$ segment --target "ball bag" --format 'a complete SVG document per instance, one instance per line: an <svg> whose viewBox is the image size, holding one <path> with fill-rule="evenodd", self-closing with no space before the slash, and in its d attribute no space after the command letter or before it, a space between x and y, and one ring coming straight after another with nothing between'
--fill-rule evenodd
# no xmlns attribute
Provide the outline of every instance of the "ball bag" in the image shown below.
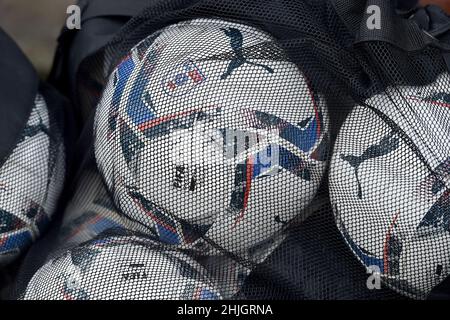
<svg viewBox="0 0 450 320"><path fill-rule="evenodd" d="M94 240L81 246L71 249L61 256L48 262L34 275L28 285L24 296L24 300L217 300L221 298L219 293L212 288L205 270L193 259L181 252L161 249L152 249L156 244L137 237L126 237L112 237Z"/></svg>
<svg viewBox="0 0 450 320"><path fill-rule="evenodd" d="M330 194L338 226L348 245L361 262L372 271L379 273L386 284L401 293L414 298L425 298L429 291L449 275L450 251L450 90L450 76L444 73L433 85L421 87L393 87L367 101L365 106L356 106L345 122L337 139L331 163L330 176Z"/></svg>
<svg viewBox="0 0 450 320"><path fill-rule="evenodd" d="M28 120L21 134L17 145L1 164L0 169L0 267L5 265L12 261L38 237L43 232L55 210L58 198L62 188L65 174L65 160L63 139L60 132L53 129L44 96L38 94Z"/></svg>
<svg viewBox="0 0 450 320"><path fill-rule="evenodd" d="M326 165L328 145L328 118L324 98L313 92L299 68L292 63L270 35L251 26L219 20L198 19L172 25L148 37L133 48L112 73L96 112L95 135L95 153L99 169L118 207L132 219L147 227L147 232L167 244L202 247L205 243L247 259L258 261L258 248L267 247L267 242L295 217L299 217L315 195L323 176Z"/></svg>

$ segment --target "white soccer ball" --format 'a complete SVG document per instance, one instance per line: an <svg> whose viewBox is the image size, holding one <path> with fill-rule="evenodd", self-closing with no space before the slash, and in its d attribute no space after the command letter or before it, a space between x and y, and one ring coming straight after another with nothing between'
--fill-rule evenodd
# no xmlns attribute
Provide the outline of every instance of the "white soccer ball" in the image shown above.
<svg viewBox="0 0 450 320"><path fill-rule="evenodd" d="M67 252L60 257L50 261L38 270L29 283L24 296L24 300L216 300L221 299L221 295L212 286L207 273L199 263L185 253L163 249L153 242L135 237L112 237L104 239L95 240Z"/></svg>
<svg viewBox="0 0 450 320"><path fill-rule="evenodd" d="M17 145L0 168L0 266L6 265L13 260L35 240L45 229L54 211L63 185L65 173L65 163L64 146L61 134L51 124L47 107L44 99L39 93L35 100L35 104Z"/></svg>
<svg viewBox="0 0 450 320"><path fill-rule="evenodd" d="M93 239L105 234L113 234L125 232L129 229L142 234L146 229L119 212L115 206L113 200L103 182L100 173L96 170L84 170L77 180L76 191L64 211L63 217L57 238L54 242L54 246L57 250L52 250L51 257L55 257L68 250Z"/></svg>
<svg viewBox="0 0 450 320"><path fill-rule="evenodd" d="M403 87L389 88L385 94L375 96L367 101L367 106L357 106L346 120L340 132L335 146L330 169L330 194L339 228L347 243L362 263L373 271L380 272L387 285L399 292L415 298L424 298L433 288L450 274L450 114L449 75L443 75L433 85L422 87Z"/></svg>
<svg viewBox="0 0 450 320"><path fill-rule="evenodd" d="M113 74L97 110L95 129L96 135L96 158L100 169L120 209L133 219L149 227L148 231L166 243L181 245L195 244L204 237L217 246L246 258L257 248L270 246L270 239L292 219L302 213L314 197L322 179L326 166L328 142L328 117L324 99L312 91L306 78L295 64L288 61L285 53L271 36L253 27L217 20L200 19L173 25L151 36L136 46L119 65Z"/></svg>

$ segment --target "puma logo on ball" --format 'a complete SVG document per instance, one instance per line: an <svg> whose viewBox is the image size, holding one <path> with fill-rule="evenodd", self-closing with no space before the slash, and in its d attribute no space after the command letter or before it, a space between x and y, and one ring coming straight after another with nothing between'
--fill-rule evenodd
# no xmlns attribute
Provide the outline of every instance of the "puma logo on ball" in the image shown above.
<svg viewBox="0 0 450 320"><path fill-rule="evenodd" d="M246 64L252 65L258 67L264 68L270 74L274 73L273 69L265 65L249 61L245 56L243 52L243 36L241 31L235 28L229 27L228 29L220 28L230 39L230 44L235 54L235 56L231 61L228 66L228 68L225 73L221 77L221 79L224 80L230 76L234 71L243 65Z"/></svg>
<svg viewBox="0 0 450 320"><path fill-rule="evenodd" d="M372 159L380 157L388 154L396 150L399 146L399 138L395 137L395 132L392 132L386 136L381 140L379 144L372 145L365 150L361 156L349 155L345 155L341 154L341 159L347 162L354 168L357 181L358 185L358 196L361 200L362 196L362 189L358 173L360 165L366 161Z"/></svg>

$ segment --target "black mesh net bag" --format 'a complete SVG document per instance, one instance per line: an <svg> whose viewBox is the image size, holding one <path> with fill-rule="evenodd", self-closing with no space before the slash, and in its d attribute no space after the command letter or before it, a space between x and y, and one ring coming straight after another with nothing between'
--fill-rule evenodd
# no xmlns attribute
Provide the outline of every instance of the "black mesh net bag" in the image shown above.
<svg viewBox="0 0 450 320"><path fill-rule="evenodd" d="M436 7L399 10L395 1L240 1L150 1L145 9L125 24L106 45L92 53L80 65L69 94L75 94L80 118L86 125L83 135L84 154L64 216L55 231L32 249L21 269L12 297L31 299L424 299L449 275L449 226L450 110L448 64L449 18ZM382 29L367 29L368 6L380 8Z"/></svg>
<svg viewBox="0 0 450 320"><path fill-rule="evenodd" d="M66 163L64 124L64 107L66 102L51 87L40 83L31 65L12 40L0 28L0 47L3 53L0 62L0 84L1 111L0 130L1 139L0 158L0 287L12 279L11 270L30 246L45 233L56 211L65 181Z"/></svg>

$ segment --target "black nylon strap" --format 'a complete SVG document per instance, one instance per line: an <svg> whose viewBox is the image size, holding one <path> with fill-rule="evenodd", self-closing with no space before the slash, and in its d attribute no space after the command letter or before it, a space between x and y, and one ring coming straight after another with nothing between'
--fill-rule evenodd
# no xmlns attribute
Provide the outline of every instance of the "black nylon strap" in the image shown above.
<svg viewBox="0 0 450 320"><path fill-rule="evenodd" d="M397 10L398 1L384 0L368 0L364 1L342 0L331 0L337 13L348 28L355 36L355 44L373 41L377 41L386 42L405 51L420 51L431 45L450 51L450 43L441 42L435 37L450 30L450 19L446 17L446 23L442 23L444 16L440 15L441 22L432 28L427 30L422 28L416 19L412 18L409 19L399 14ZM377 6L380 10L381 29L371 29L367 26L367 22L371 17L373 13L366 11L371 6ZM432 16L426 13L435 20L435 11Z"/></svg>
<svg viewBox="0 0 450 320"><path fill-rule="evenodd" d="M422 30L440 41L441 46L446 46L450 47L450 17L440 8L436 6L427 6L427 7L419 9L412 17ZM450 51L446 52L443 52L443 58L447 66L448 70L450 70Z"/></svg>
<svg viewBox="0 0 450 320"><path fill-rule="evenodd" d="M38 89L39 81L37 74L29 61L9 36L0 29L0 114L0 166L5 161L14 148L23 130L30 115Z"/></svg>
<svg viewBox="0 0 450 320"><path fill-rule="evenodd" d="M438 6L431 5L426 7L418 9L411 17L419 26L423 30L424 30L432 36L437 38L443 36L450 31L450 17Z"/></svg>

